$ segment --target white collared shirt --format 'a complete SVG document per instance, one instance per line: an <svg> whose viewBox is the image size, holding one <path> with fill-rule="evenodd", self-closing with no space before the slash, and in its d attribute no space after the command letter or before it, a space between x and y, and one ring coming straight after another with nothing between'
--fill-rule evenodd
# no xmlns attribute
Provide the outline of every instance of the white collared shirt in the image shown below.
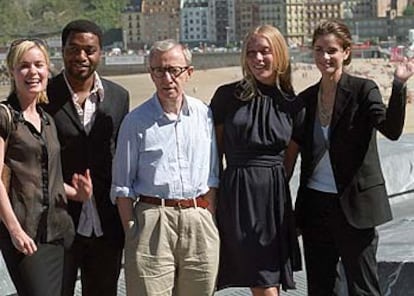
<svg viewBox="0 0 414 296"><path fill-rule="evenodd" d="M85 100L83 108L78 102L80 98L77 95L72 89L66 77L65 72L63 72L66 83L71 93L73 102L81 122L87 135L90 132L96 117L96 111L99 105L104 100L104 90L99 76L95 71L94 78L94 84L93 88L90 92L90 94ZM103 235L103 231L97 210L94 195L90 200L83 202L82 209L79 220L77 231L81 235L89 237L94 233L98 237Z"/></svg>
<svg viewBox="0 0 414 296"><path fill-rule="evenodd" d="M196 197L205 194L212 187L218 187L219 179L219 166L215 135L211 110L202 101L188 96L184 97L182 108L177 116L168 116L163 110L156 94L154 96L129 113L125 118L120 129L116 151L113 163L113 175L111 191L111 198L114 204L117 197L128 197L135 199L140 195L145 195L167 199L184 199Z"/></svg>

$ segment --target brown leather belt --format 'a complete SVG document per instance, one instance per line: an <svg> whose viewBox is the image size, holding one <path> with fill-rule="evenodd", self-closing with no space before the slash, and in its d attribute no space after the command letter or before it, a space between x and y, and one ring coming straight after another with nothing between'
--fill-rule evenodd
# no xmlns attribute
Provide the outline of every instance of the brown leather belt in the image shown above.
<svg viewBox="0 0 414 296"><path fill-rule="evenodd" d="M209 204L209 202L201 197L200 195L200 197L188 199L164 199L164 205L170 207L186 208L195 207L207 208ZM153 197L140 195L139 201L141 202L158 205L162 205L162 199Z"/></svg>

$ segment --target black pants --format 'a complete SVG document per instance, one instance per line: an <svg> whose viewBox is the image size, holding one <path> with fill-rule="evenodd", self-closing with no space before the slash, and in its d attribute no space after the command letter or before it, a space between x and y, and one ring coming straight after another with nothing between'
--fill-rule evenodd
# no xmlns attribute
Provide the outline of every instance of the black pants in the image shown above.
<svg viewBox="0 0 414 296"><path fill-rule="evenodd" d="M31 256L26 256L17 250L13 245L10 239L1 239L0 246L8 271L19 296L56 296L61 294L63 267L64 247L60 244L38 244L36 253Z"/></svg>
<svg viewBox="0 0 414 296"><path fill-rule="evenodd" d="M85 237L77 234L73 243L70 249L65 251L63 291L63 296L73 296L79 268L81 273L82 296L89 296L93 295L100 296L117 296L117 285L121 267L122 253L122 247L117 243L112 242L100 237Z"/></svg>
<svg viewBox="0 0 414 296"><path fill-rule="evenodd" d="M340 206L338 197L334 194L329 194L308 189L305 199L304 212L304 225L302 230L308 286L308 296L328 296L335 295L335 285L337 277L337 265L340 257L344 267L349 296L357 296L368 295L372 296L381 295L378 278L376 255L378 240L378 235L375 228L361 229L354 228L348 223Z"/></svg>

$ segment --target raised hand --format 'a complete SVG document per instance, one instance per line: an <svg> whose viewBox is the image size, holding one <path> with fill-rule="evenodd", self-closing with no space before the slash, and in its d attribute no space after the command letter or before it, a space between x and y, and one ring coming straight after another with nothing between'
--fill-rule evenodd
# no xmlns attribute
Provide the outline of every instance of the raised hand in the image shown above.
<svg viewBox="0 0 414 296"><path fill-rule="evenodd" d="M72 186L75 190L76 191L75 195L73 199L77 200L78 201L85 201L91 198L93 191L93 187L89 169L87 169L84 175L80 174L74 174L72 177Z"/></svg>
<svg viewBox="0 0 414 296"><path fill-rule="evenodd" d="M414 58L409 58L405 57L397 66L395 70L394 77L404 83L414 74Z"/></svg>

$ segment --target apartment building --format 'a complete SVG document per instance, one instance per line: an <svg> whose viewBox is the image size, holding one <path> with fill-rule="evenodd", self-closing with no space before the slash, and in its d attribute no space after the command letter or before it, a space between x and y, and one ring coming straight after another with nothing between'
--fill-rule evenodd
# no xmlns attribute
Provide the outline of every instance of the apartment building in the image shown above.
<svg viewBox="0 0 414 296"><path fill-rule="evenodd" d="M214 28L212 42L219 46L223 46L228 44L235 39L234 35L236 23L235 24L234 5L235 5L234 0L209 0L210 12L210 16L213 18L211 23Z"/></svg>
<svg viewBox="0 0 414 296"><path fill-rule="evenodd" d="M240 44L250 29L257 26L261 23L260 16L260 10L259 12L260 5L258 1L252 0L246 0L248 1L240 0L236 0L234 7L234 28L232 25L232 30L234 30L234 34L230 36L234 38L229 41L233 41L236 44Z"/></svg>
<svg viewBox="0 0 414 296"><path fill-rule="evenodd" d="M378 0L372 2L377 2L378 7L376 15L378 17L385 17L394 18L398 16L402 16L403 12L410 1L406 0Z"/></svg>
<svg viewBox="0 0 414 296"><path fill-rule="evenodd" d="M180 29L180 14L181 0L142 0L141 9L142 17L141 35L143 42L150 45L155 41L170 38L179 39Z"/></svg>
<svg viewBox="0 0 414 296"><path fill-rule="evenodd" d="M340 19L345 21L350 27L356 41L375 38L382 40L392 38L402 40L406 36L412 20L402 15L407 5L413 5L414 0L134 0L139 3L125 10L122 15L122 20L125 43L128 47L150 45L156 40L173 38L193 46L214 44L218 46L240 45L245 35L251 28L261 24L270 24L276 26L285 35L290 47L309 43L313 32L316 26L320 21L328 19Z"/></svg>
<svg viewBox="0 0 414 296"><path fill-rule="evenodd" d="M321 21L329 19L344 19L344 12L345 2L341 1L333 1L313 0L309 0L305 2L304 13L304 34L303 38L305 43L310 42L313 32L316 27L319 23Z"/></svg>
<svg viewBox="0 0 414 296"><path fill-rule="evenodd" d="M129 49L148 48L155 41L170 38L174 38L179 39L180 29L180 0L143 0L139 1L135 0L133 5L127 6L121 14L121 20L122 26L124 47Z"/></svg>
<svg viewBox="0 0 414 296"><path fill-rule="evenodd" d="M307 6L305 5L305 1L301 0L286 0L286 32L287 40L290 46L293 47L303 44L305 41L305 33L307 30Z"/></svg>
<svg viewBox="0 0 414 296"><path fill-rule="evenodd" d="M141 20L141 5L137 6L129 6L124 9L121 15L121 19L123 38L123 46L126 51L129 48L137 48L141 47L142 43L143 43L141 35L141 25L142 27Z"/></svg>
<svg viewBox="0 0 414 296"><path fill-rule="evenodd" d="M176 38L183 42L194 46L205 43L209 42L211 39L211 35L209 31L211 18L209 18L210 12L209 14L208 0L189 0L181 2L180 30Z"/></svg>

